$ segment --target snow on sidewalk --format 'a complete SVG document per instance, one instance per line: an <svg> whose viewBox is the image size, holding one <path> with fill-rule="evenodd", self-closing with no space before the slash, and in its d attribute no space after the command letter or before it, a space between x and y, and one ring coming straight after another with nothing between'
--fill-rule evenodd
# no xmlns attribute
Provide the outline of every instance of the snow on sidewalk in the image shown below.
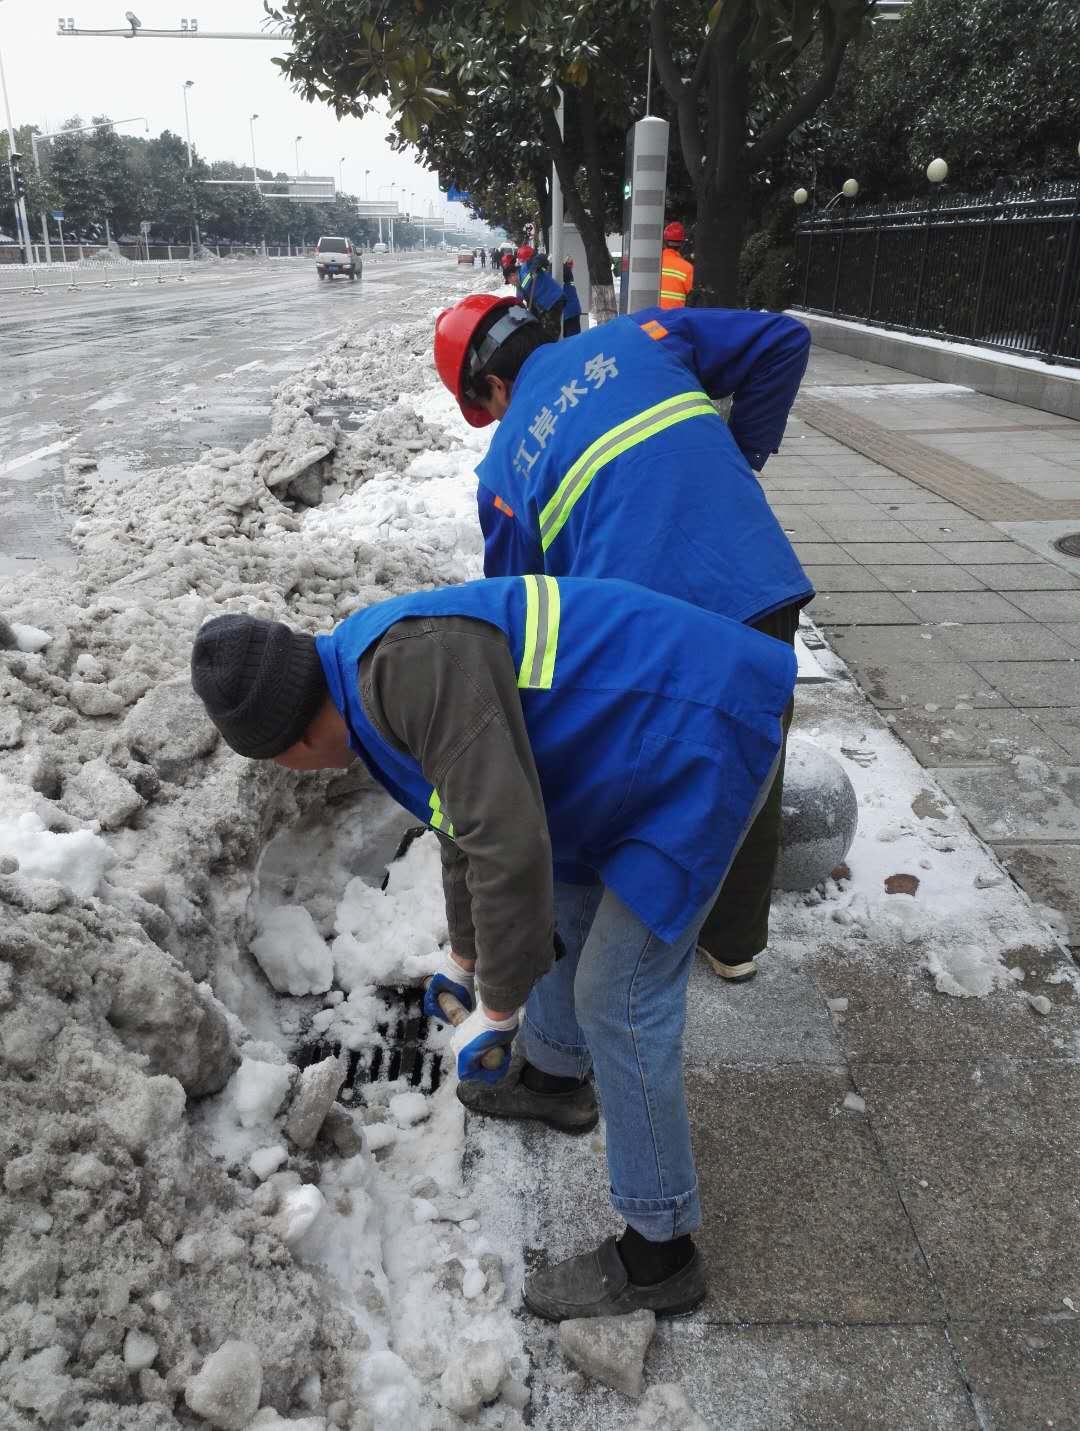
<svg viewBox="0 0 1080 1431"><path fill-rule="evenodd" d="M394 328L344 336L275 392L270 433L238 453L215 448L190 469L148 474L119 489L79 462L67 474L79 559L76 571L0 582L0 809L0 1123L6 1154L0 1216L0 1420L26 1426L180 1427L193 1409L208 1425L391 1428L515 1427L550 1370L530 1364L531 1324L516 1317L528 1209L517 1187L478 1201L462 1181L463 1121L449 1077L432 1095L386 1080L332 1103L343 1072L331 1058L305 1068L312 1040L368 1055L386 1039L377 986L420 979L445 938L434 838L418 839L380 885L409 821L358 771L306 779L238 759L217 742L186 682L191 638L208 615L238 609L324 631L356 608L398 592L479 575L482 554L471 475L488 437L464 424L433 372L430 337L436 311L476 282L439 273L421 278ZM785 897L778 906L778 944L793 957L812 958L819 944L906 963L911 979L946 996L1025 998L1007 963L1014 941L1052 946L1034 911L884 728L824 708L816 738L848 764L864 807L849 878L809 899ZM605 1425L697 1426L681 1391L659 1388L640 1415L604 1391ZM306 513L278 496L316 471L324 502ZM900 872L919 879L915 895L886 895L884 877ZM315 421L327 405L356 419L351 432Z"/></svg>

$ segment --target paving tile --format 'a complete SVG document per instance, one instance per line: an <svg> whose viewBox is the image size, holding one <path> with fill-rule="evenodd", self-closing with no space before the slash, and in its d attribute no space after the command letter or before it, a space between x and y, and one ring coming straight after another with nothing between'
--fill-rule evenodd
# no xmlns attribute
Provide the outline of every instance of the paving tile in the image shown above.
<svg viewBox="0 0 1080 1431"><path fill-rule="evenodd" d="M946 564L954 558L936 546L914 541L895 542L843 543L844 548L854 560L867 564Z"/></svg>
<svg viewBox="0 0 1080 1431"><path fill-rule="evenodd" d="M842 547L834 543L813 543L796 541L794 545L801 564L853 565L856 561Z"/></svg>
<svg viewBox="0 0 1080 1431"><path fill-rule="evenodd" d="M871 656L866 664L852 665L852 673L875 706L887 710L934 704L943 709L960 705L980 708L1005 706L1004 697L978 674L974 668L963 663L943 661L932 664L893 660L887 665L875 665Z"/></svg>
<svg viewBox="0 0 1080 1431"><path fill-rule="evenodd" d="M1031 755L1061 764L1068 753L1051 734L1032 719L1032 714L1006 707L975 710L941 709L931 702L932 709L911 707L896 716L892 727L924 766L1008 764L1016 754Z"/></svg>
<svg viewBox="0 0 1080 1431"><path fill-rule="evenodd" d="M912 532L902 524L881 519L861 520L848 520L831 515L826 516L823 512L818 519L834 539L845 543L906 543L912 541Z"/></svg>
<svg viewBox="0 0 1080 1431"><path fill-rule="evenodd" d="M1054 633L1057 638L1080 653L1080 621L1064 623L1046 623L1045 629Z"/></svg>
<svg viewBox="0 0 1080 1431"><path fill-rule="evenodd" d="M888 627L877 630L851 630L844 628L832 629L825 623L828 638L834 649L843 659L861 666L891 666L896 662L929 663L951 663L957 660L956 652L942 640L939 633L920 626ZM986 684L975 680L974 685Z"/></svg>
<svg viewBox="0 0 1080 1431"><path fill-rule="evenodd" d="M1080 1030L1080 1006L1071 982L1047 983L1047 976L1059 973L1067 958L1050 945L1042 949L1019 945L1005 956L1007 966L1024 971L1023 989L1048 995L1056 1007L1048 1017L1036 1016L1018 990L1010 988L982 998L957 998L937 992L931 978L920 965L927 948L919 943L907 945L899 933L892 944L875 939L865 953L829 952L811 957L808 968L823 1000L846 998L847 1011L835 1017L836 1035L859 1082L858 1068L864 1064L970 1061L977 1058L1006 1056L1036 1060L1054 1059L1075 1065L1074 1037Z"/></svg>
<svg viewBox="0 0 1080 1431"><path fill-rule="evenodd" d="M982 677L1003 694L1011 705L1022 709L1080 705L1080 664L1067 661L1048 662L1032 661L980 662L976 667Z"/></svg>
<svg viewBox="0 0 1080 1431"><path fill-rule="evenodd" d="M1026 711L1030 718L1073 758L1080 763L1080 708L1067 708L1033 709Z"/></svg>
<svg viewBox="0 0 1080 1431"><path fill-rule="evenodd" d="M993 526L968 516L962 519L954 518L927 520L914 520L902 519L909 530L920 539L936 543L942 541L988 541L999 542L1001 533Z"/></svg>
<svg viewBox="0 0 1080 1431"><path fill-rule="evenodd" d="M1066 842L1080 839L1080 766L1048 766L1040 762L1031 767L998 766L942 768L934 771L940 782L982 838L991 843L1037 840Z"/></svg>
<svg viewBox="0 0 1080 1431"><path fill-rule="evenodd" d="M923 487L891 472L877 474L862 474L844 479L854 491L862 491L873 502L927 500L929 495Z"/></svg>
<svg viewBox="0 0 1080 1431"><path fill-rule="evenodd" d="M1004 1323L953 1324L951 1338L965 1378L980 1409L982 1426L1009 1431L1039 1431L1046 1427L1069 1428L1080 1426L1080 1321L1044 1319Z"/></svg>
<svg viewBox="0 0 1080 1431"><path fill-rule="evenodd" d="M705 1218L698 1240L713 1276L702 1316L709 1321L792 1321L930 1322L941 1318L940 1304L865 1117L841 1110L852 1083L844 1070L790 1066L749 1070L726 1068L688 1074L687 1087Z"/></svg>
<svg viewBox="0 0 1080 1431"><path fill-rule="evenodd" d="M895 626L915 624L917 619L898 597L883 591L872 592L820 593L808 607L808 613L816 623L826 625L838 624Z"/></svg>
<svg viewBox="0 0 1080 1431"><path fill-rule="evenodd" d="M1063 568L1048 562L1036 563L1025 562L1014 564L984 564L967 568L971 575L978 578L989 587L999 591L1031 591L1080 589L1080 581Z"/></svg>
<svg viewBox="0 0 1080 1431"><path fill-rule="evenodd" d="M1080 1142L1075 1135L1080 1116L1080 1066L985 1059L976 1065L916 1062L905 1065L861 1065L857 1076L869 1120L880 1143L952 1318L990 1319L1063 1314L1063 1297L1075 1298L1080 1281L1080 1239L1075 1234L1080 1207Z"/></svg>
<svg viewBox="0 0 1080 1431"><path fill-rule="evenodd" d="M809 541L829 541L829 535L821 525L811 517L806 515L794 516L777 517L781 527L790 540Z"/></svg>
<svg viewBox="0 0 1080 1431"><path fill-rule="evenodd" d="M986 564L1017 564L1030 562L1030 551L1011 542L977 541L969 542L959 541L933 542L933 548L947 559L966 566Z"/></svg>
<svg viewBox="0 0 1080 1431"><path fill-rule="evenodd" d="M760 961L758 976L747 985L729 985L715 976L702 958L695 960L688 989L684 1057L688 1070L701 1070L719 1065L812 1064L839 1066L843 1056L821 995L807 972L779 953L771 953Z"/></svg>
<svg viewBox="0 0 1080 1431"><path fill-rule="evenodd" d="M894 520L902 522L906 525L915 522L938 524L950 517L954 518L959 522L968 522L972 520L966 511L942 499L931 499L927 497L920 501L900 500L893 499L886 502L882 493L878 498L882 512ZM996 534L999 540L1001 534Z"/></svg>
<svg viewBox="0 0 1080 1431"><path fill-rule="evenodd" d="M819 592L869 592L882 590L883 583L867 569L855 564L849 565L812 565L804 567L807 575Z"/></svg>
<svg viewBox="0 0 1080 1431"><path fill-rule="evenodd" d="M1010 872L1035 901L1057 911L1068 921L1069 929L1066 937L1070 942L1080 938L1080 844L997 846L997 853Z"/></svg>
<svg viewBox="0 0 1080 1431"><path fill-rule="evenodd" d="M985 589L985 584L972 572L951 564L927 565L875 565L867 568L881 583L886 589L900 592L923 591L975 591Z"/></svg>
<svg viewBox="0 0 1080 1431"><path fill-rule="evenodd" d="M970 624L942 629L939 636L960 658L971 662L994 661L1075 661L1080 655L1080 650L1048 626L1021 620L989 625Z"/></svg>
<svg viewBox="0 0 1080 1431"><path fill-rule="evenodd" d="M961 592L906 593L901 599L920 620L929 623L952 622L968 623L1009 622L1027 622L1025 614L1006 599L990 591L974 592Z"/></svg>
<svg viewBox="0 0 1080 1431"><path fill-rule="evenodd" d="M764 482L763 487L770 502L774 509L781 506L786 509L797 508L813 508L828 507L837 499L849 495L846 491L826 490L811 488L797 490L777 489Z"/></svg>
<svg viewBox="0 0 1080 1431"><path fill-rule="evenodd" d="M1065 622L1080 621L1080 591L1039 591L1033 592L1014 593L1009 598L1017 607L1036 620L1047 622Z"/></svg>

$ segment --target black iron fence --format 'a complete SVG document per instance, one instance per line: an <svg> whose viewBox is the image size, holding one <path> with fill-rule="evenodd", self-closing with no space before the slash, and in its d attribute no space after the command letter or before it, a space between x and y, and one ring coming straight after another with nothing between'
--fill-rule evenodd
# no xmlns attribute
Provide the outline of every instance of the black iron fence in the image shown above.
<svg viewBox="0 0 1080 1431"><path fill-rule="evenodd" d="M932 193L927 200L819 212L800 222L796 238L795 304L809 311L940 338L963 341L1049 361L1080 365L1080 183L1057 183L1034 190L977 196Z"/></svg>

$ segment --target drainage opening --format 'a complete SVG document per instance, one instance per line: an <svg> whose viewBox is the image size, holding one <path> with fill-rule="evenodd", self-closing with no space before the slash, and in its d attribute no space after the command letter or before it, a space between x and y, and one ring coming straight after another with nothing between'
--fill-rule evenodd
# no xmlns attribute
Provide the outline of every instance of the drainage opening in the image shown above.
<svg viewBox="0 0 1080 1431"><path fill-rule="evenodd" d="M440 1085L442 1073L442 1054L426 1045L431 1023L422 1010L423 991L417 987L382 988L376 991L386 1008L386 1016L377 1023L375 1040L359 1050L347 1052L348 1070L342 1091L353 1090L356 1101L363 1102L364 1086L405 1079L410 1086L426 1094L434 1093ZM302 1069L343 1051L340 1043L323 1040L307 1043L295 1051L293 1061Z"/></svg>
<svg viewBox="0 0 1080 1431"><path fill-rule="evenodd" d="M1067 556L1080 558L1080 532L1067 534L1054 541L1053 545L1054 549Z"/></svg>

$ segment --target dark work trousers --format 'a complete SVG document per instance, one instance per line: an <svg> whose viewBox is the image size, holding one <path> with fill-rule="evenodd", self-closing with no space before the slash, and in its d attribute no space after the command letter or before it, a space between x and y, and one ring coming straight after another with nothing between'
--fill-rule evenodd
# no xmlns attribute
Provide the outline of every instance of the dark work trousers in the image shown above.
<svg viewBox="0 0 1080 1431"><path fill-rule="evenodd" d="M762 808L747 833L699 935L698 944L723 964L738 964L749 960L766 948L772 888L780 847L782 790L787 737L795 707L792 700L782 716L784 740L773 784ZM756 629L793 646L799 620L799 606L788 605L750 624Z"/></svg>

